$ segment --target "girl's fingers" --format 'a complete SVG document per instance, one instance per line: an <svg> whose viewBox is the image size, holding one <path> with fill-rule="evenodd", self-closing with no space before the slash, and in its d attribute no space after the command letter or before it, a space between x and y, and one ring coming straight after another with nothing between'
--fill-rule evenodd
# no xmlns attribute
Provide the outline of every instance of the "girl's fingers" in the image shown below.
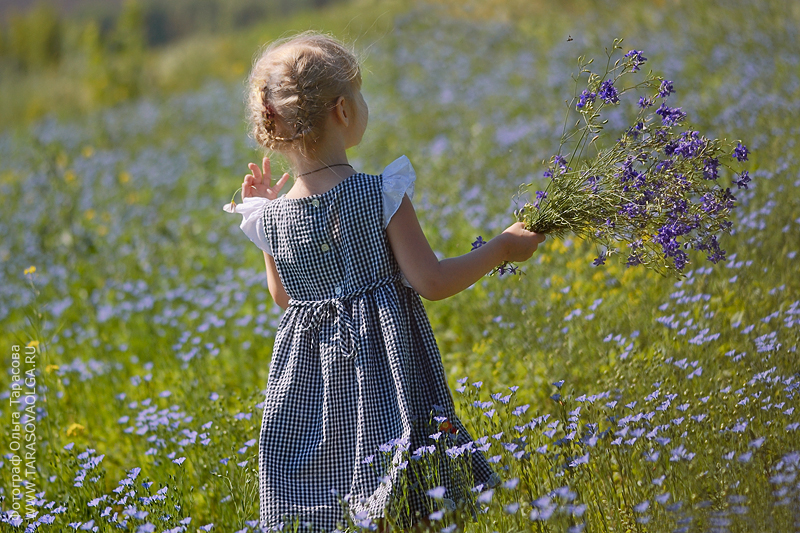
<svg viewBox="0 0 800 533"><path fill-rule="evenodd" d="M280 190L284 185L286 183L290 176L288 173L284 173L283 175L277 183L274 188L275 188L276 192L280 191Z"/></svg>
<svg viewBox="0 0 800 533"><path fill-rule="evenodd" d="M269 157L265 156L262 161L263 175L266 180L268 186L271 181L271 170Z"/></svg>
<svg viewBox="0 0 800 533"><path fill-rule="evenodd" d="M250 169L254 177L256 182L260 182L262 181L262 177L261 170L256 164L251 162L248 166Z"/></svg>

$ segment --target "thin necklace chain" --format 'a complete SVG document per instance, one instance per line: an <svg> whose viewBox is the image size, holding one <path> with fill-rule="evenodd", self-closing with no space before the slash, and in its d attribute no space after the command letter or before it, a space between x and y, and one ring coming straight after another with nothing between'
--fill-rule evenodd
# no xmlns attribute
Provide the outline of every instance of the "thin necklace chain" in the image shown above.
<svg viewBox="0 0 800 533"><path fill-rule="evenodd" d="M339 164L327 165L316 170L300 174L296 176L296 178L315 173L325 169L331 168L339 166L349 166L352 168L351 164L345 163L341 163Z"/></svg>

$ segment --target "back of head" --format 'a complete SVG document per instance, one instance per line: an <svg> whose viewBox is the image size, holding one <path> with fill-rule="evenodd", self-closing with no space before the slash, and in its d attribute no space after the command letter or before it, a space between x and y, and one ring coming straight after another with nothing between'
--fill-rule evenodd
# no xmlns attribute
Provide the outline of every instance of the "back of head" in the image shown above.
<svg viewBox="0 0 800 533"><path fill-rule="evenodd" d="M314 146L322 137L326 115L340 96L351 97L354 90L360 86L361 78L359 62L353 53L333 37L315 32L307 32L271 43L255 62L249 77L247 102L252 136L261 146L276 151L299 150L303 152L313 150Z"/></svg>

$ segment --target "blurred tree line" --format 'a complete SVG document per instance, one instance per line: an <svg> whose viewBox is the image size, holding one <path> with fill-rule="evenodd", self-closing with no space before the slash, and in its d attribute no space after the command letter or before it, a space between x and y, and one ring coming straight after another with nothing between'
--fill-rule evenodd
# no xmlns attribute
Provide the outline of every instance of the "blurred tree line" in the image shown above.
<svg viewBox="0 0 800 533"><path fill-rule="evenodd" d="M30 98L33 88L51 80L81 86L69 90L82 93L82 98L93 105L107 105L141 95L144 86L152 81L146 72L146 53L187 39L234 33L254 24L286 17L294 12L321 8L337 0L127 0L97 4L88 0L66 12L60 4L42 1L22 11L0 13L4 21L0 25L0 88L4 94L4 100L17 98L27 109L22 117L15 116L15 103L6 101L0 110L2 121L36 118L49 108L42 96L37 103Z"/></svg>

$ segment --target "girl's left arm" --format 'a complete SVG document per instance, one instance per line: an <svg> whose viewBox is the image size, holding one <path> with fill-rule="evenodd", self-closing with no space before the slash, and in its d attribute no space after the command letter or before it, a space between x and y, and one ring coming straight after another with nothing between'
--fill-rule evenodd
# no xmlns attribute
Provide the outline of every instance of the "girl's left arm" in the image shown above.
<svg viewBox="0 0 800 533"><path fill-rule="evenodd" d="M265 252L264 253L269 292L276 303L284 310L288 307L289 297L285 290L279 277L273 257Z"/></svg>
<svg viewBox="0 0 800 533"><path fill-rule="evenodd" d="M453 295L469 287L492 269L504 261L520 262L529 259L537 248L545 239L544 235L525 230L523 224L519 222L512 225L499 235L477 249L461 256L445 259L440 261L433 252L420 226L415 211L407 194L390 220L386 230L391 248L401 270L412 287L423 297L430 300L439 300Z"/></svg>

